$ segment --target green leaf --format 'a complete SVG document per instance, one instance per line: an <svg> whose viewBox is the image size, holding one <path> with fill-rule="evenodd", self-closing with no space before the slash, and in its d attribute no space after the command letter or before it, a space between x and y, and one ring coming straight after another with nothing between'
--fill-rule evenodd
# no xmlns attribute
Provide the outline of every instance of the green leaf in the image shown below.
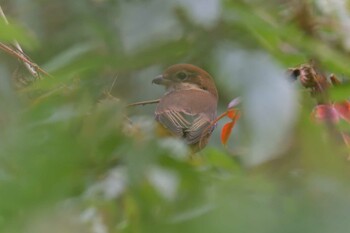
<svg viewBox="0 0 350 233"><path fill-rule="evenodd" d="M59 54L51 60L49 61L44 65L43 64L44 69L50 72L52 72L62 68L69 65L77 60L90 51L95 47L92 43L84 42L86 43L80 43L73 46Z"/></svg>
<svg viewBox="0 0 350 233"><path fill-rule="evenodd" d="M12 23L8 24L2 20L0 20L0 41L6 43L13 43L16 41L24 48L30 49L36 47L37 43L35 39L31 36L21 27L17 25Z"/></svg>
<svg viewBox="0 0 350 233"><path fill-rule="evenodd" d="M348 83L340 85L338 85L333 87L329 89L329 95L331 100L336 101L343 101L350 98L350 84Z"/></svg>

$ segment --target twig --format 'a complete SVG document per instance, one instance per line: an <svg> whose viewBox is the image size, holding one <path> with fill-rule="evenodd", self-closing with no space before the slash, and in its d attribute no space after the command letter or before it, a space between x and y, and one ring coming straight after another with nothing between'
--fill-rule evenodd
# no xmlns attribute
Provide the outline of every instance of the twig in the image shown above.
<svg viewBox="0 0 350 233"><path fill-rule="evenodd" d="M29 64L37 70L43 74L50 77L54 77L51 75L41 68L36 64L30 61L28 57L27 59L27 56L20 52L15 50L1 42L0 43L0 49L15 57L19 59L24 63L26 64L27 63Z"/></svg>
<svg viewBox="0 0 350 233"><path fill-rule="evenodd" d="M119 76L118 72L115 76L115 77L110 88L109 92L110 94L118 78L118 74Z"/></svg>
<svg viewBox="0 0 350 233"><path fill-rule="evenodd" d="M132 103L127 105L127 107L130 107L142 105L143 107L143 105L152 104L159 103L160 101L160 99L155 99L157 100L151 100L138 102Z"/></svg>
<svg viewBox="0 0 350 233"><path fill-rule="evenodd" d="M22 61L29 72L36 78L40 78L38 71L46 75L46 76L53 77L50 75L45 71L39 67L39 66L32 62L30 60L25 54L19 43L15 40L14 43L15 48L16 46L17 51L6 45L0 42L0 49L1 49L10 54L16 57ZM0 15L6 24L10 24L9 23L3 11L1 5L0 8Z"/></svg>
<svg viewBox="0 0 350 233"><path fill-rule="evenodd" d="M110 90L106 90L103 92L104 94L107 98L113 98L118 99L112 95L111 92L118 78L118 73L113 77L115 77L110 88L108 89Z"/></svg>

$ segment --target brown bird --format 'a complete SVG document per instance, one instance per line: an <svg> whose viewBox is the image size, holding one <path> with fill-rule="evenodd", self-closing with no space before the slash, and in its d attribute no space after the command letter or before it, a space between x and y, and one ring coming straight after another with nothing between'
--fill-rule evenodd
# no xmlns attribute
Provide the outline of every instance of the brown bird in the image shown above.
<svg viewBox="0 0 350 233"><path fill-rule="evenodd" d="M198 67L190 64L176 64L166 69L163 74L156 77L152 82L156 84L165 86L166 92L161 98L156 108L155 115L156 120L160 125L168 130L171 134L183 139L194 151L198 151L204 148L208 142L210 136L215 126L210 124L215 120L217 111L218 93L214 82L209 73Z"/></svg>

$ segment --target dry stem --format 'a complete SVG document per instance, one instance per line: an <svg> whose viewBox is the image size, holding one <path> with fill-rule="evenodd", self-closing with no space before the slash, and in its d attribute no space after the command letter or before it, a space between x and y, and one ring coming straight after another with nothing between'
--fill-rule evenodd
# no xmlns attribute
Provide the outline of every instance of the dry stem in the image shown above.
<svg viewBox="0 0 350 233"><path fill-rule="evenodd" d="M142 105L143 106L148 104L152 104L159 103L160 101L160 99L155 99L157 100L152 100L137 102L126 105L128 106L126 107L130 107Z"/></svg>
<svg viewBox="0 0 350 233"><path fill-rule="evenodd" d="M14 43L14 47L15 45L16 49L14 49L0 42L0 49L1 49L11 55L21 60L24 64L28 71L36 78L40 78L38 71L42 73L47 76L52 77L52 76L42 69L39 66L32 62L30 60L25 54L19 43L15 40ZM9 23L3 11L1 5L0 8L0 15L6 24L10 24Z"/></svg>

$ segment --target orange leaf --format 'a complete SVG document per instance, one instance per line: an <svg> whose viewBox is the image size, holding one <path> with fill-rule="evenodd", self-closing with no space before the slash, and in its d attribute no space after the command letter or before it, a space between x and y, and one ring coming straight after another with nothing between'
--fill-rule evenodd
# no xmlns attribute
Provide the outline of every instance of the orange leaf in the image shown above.
<svg viewBox="0 0 350 233"><path fill-rule="evenodd" d="M234 111L230 114L234 114L231 119L232 119L232 121L225 124L222 129L221 134L221 141L223 145L226 145L231 134L233 128L235 124L239 117L239 114L235 111Z"/></svg>
<svg viewBox="0 0 350 233"><path fill-rule="evenodd" d="M227 115L230 119L234 120L234 119L236 116L237 115L237 111L234 109L229 109L231 110L227 110Z"/></svg>
<svg viewBox="0 0 350 233"><path fill-rule="evenodd" d="M223 145L226 145L229 138L231 134L233 126L234 126L234 122L228 122L230 123L226 123L223 127L221 133L221 141Z"/></svg>

